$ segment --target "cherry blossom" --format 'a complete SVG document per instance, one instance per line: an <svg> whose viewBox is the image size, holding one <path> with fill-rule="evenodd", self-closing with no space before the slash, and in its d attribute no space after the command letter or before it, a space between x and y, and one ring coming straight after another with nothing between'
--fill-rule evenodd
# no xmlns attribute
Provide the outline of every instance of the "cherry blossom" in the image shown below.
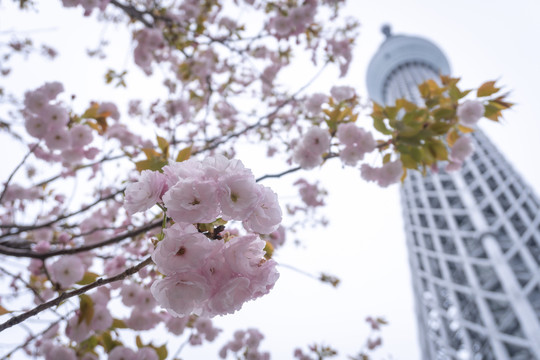
<svg viewBox="0 0 540 360"><path fill-rule="evenodd" d="M55 262L51 266L50 272L53 279L63 288L67 288L83 278L85 270L83 265L80 261L78 257L74 256L64 256L66 257L61 257Z"/></svg>
<svg viewBox="0 0 540 360"><path fill-rule="evenodd" d="M473 100L467 100L459 105L457 109L457 115L461 123L468 126L471 126L476 124L484 114L484 108L483 104L479 101Z"/></svg>
<svg viewBox="0 0 540 360"><path fill-rule="evenodd" d="M125 192L125 201L124 206L129 214L131 214L149 209L150 208L160 201L163 194L167 188L166 185L166 179L161 173L147 170L144 170L137 181L128 185Z"/></svg>
<svg viewBox="0 0 540 360"><path fill-rule="evenodd" d="M361 169L361 175L364 180L377 182L378 185L382 187L387 187L392 184L396 183L400 180L403 173L403 167L401 161L396 160L394 161L388 162L381 167L372 167L367 164L362 164Z"/></svg>

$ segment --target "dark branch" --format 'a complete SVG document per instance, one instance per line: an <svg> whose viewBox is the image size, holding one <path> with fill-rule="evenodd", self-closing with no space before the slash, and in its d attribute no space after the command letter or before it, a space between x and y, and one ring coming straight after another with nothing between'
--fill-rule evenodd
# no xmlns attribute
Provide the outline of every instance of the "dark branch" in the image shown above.
<svg viewBox="0 0 540 360"><path fill-rule="evenodd" d="M72 297L83 294L92 289L101 286L124 279L127 277L136 273L144 267L152 263L151 257L147 257L145 260L133 267L129 268L120 274L106 279L100 278L90 284L69 292L65 292L56 298L48 302L42 304L20 315L13 317L0 325L0 333L4 330L20 323L31 317L36 315L45 310L59 305L66 300Z"/></svg>
<svg viewBox="0 0 540 360"><path fill-rule="evenodd" d="M43 260L53 256L64 255L79 253L102 247L119 242L125 239L133 237L146 232L152 229L160 227L162 224L162 220L156 222L150 223L140 228L97 243L78 247L51 251L44 253L40 253L29 251L23 251L3 246L0 245L0 254L2 254L17 257L23 257L34 258Z"/></svg>
<svg viewBox="0 0 540 360"><path fill-rule="evenodd" d="M21 233L25 231L34 230L42 228L48 227L62 220L66 219L84 212L90 209L101 202L106 201L112 199L125 190L126 189L121 189L105 197L101 197L92 203L74 212L67 214L62 215L53 220L48 221L48 222L36 225L26 225L8 224L0 225L0 228L17 229L15 232L9 232L0 236L0 238L16 235Z"/></svg>

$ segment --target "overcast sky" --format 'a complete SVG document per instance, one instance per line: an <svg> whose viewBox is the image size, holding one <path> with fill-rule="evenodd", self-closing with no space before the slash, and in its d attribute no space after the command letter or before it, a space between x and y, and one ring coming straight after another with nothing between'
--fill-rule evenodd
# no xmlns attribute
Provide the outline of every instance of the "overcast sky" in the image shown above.
<svg viewBox="0 0 540 360"><path fill-rule="evenodd" d="M383 190L362 181L357 170L349 169L342 170L338 162L328 162L324 168L307 173L306 177L319 180L330 192L325 212L330 219L330 227L301 234L305 248L290 246L280 253L278 260L314 273L325 271L338 275L342 280L342 286L336 290L284 268L280 269L282 276L271 293L262 299L245 305L240 313L216 320L217 324L232 330L258 326L266 336L261 348L272 351L274 359L290 359L294 347L323 342L340 350L339 360L359 350L367 333L367 326L362 320L368 315L383 315L391 324L383 330L384 348L377 352L378 358L419 359L412 294L397 185ZM355 86L362 97L366 97L365 74L369 60L385 37L380 32L381 24L390 23L395 34L408 34L426 37L438 45L448 57L453 75L461 77L464 86L476 87L484 81L496 79L512 93L510 100L518 104L507 115L503 124L495 124L486 120L481 126L529 185L540 192L540 177L537 157L540 131L538 112L540 77L539 23L540 1L479 1L455 0L450 2L427 0L406 1L400 0L350 1L347 12L359 19L362 24L354 60L348 77L337 83ZM70 44L71 51L82 51L90 44L97 45L96 28L73 11L59 16L55 11L45 16L16 18L0 10L0 31L13 28L54 28L39 34L61 44ZM102 73L93 68L82 70L72 64L59 62L42 64L29 78L28 72L16 72L8 79L10 88L20 91L60 78L67 84L96 84L102 81ZM229 340L231 332L227 331L216 341L217 345L208 350L186 348L183 354L186 359L212 359L221 345ZM295 194L287 185L289 181L274 180L264 183L285 196ZM125 63L127 46L111 49L116 55L116 68ZM329 80L338 73L330 73L315 85L314 89L325 90L334 84ZM13 168L16 159L5 159L2 177ZM256 163L256 158L241 159L250 167ZM82 35L89 41L83 42L78 40ZM97 98L108 95L105 89ZM145 89L142 84L135 91ZM171 343L171 351L177 345Z"/></svg>

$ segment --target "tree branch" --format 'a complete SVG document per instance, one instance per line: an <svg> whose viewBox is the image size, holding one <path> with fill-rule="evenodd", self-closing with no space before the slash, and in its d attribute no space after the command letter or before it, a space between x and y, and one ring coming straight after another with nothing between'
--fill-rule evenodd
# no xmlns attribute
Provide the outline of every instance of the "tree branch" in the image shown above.
<svg viewBox="0 0 540 360"><path fill-rule="evenodd" d="M20 323L33 316L34 316L47 309L59 305L66 300L72 297L83 294L92 289L101 286L124 279L129 276L134 274L152 262L150 255L143 261L135 266L134 266L115 276L106 279L100 278L90 284L69 292L65 292L56 298L48 302L42 304L20 315L13 317L0 325L0 333L4 330Z"/></svg>
<svg viewBox="0 0 540 360"><path fill-rule="evenodd" d="M147 224L140 228L94 244L86 245L74 248L63 249L41 253L30 251L23 251L3 246L0 245L0 254L2 254L17 257L23 257L34 258L43 260L53 256L73 254L91 250L115 243L116 243L128 238L133 237L148 231L154 228L160 227L162 224L162 220Z"/></svg>
<svg viewBox="0 0 540 360"><path fill-rule="evenodd" d="M89 205L85 206L78 210L71 213L62 215L55 219L38 225L28 225L6 224L0 225L0 228L9 229L18 229L14 232L10 232L0 235L0 239L9 236L17 235L25 231L38 229L47 227L52 225L60 221L71 217L86 211L103 201L106 201L112 199L125 190L125 188L117 191L105 197L101 197Z"/></svg>

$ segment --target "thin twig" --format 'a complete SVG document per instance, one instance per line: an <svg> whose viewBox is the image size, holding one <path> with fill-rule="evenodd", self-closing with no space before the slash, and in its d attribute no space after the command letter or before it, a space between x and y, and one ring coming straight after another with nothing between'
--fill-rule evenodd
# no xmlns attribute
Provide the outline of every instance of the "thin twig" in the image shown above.
<svg viewBox="0 0 540 360"><path fill-rule="evenodd" d="M132 231L122 234L104 241L74 248L63 249L41 253L30 251L23 251L3 246L0 245L0 253L6 255L17 257L23 257L34 258L43 260L53 256L73 254L84 252L119 242L125 239L133 237L158 227L162 225L162 221L159 220Z"/></svg>
<svg viewBox="0 0 540 360"><path fill-rule="evenodd" d="M0 195L0 204L2 200L6 192L7 192L8 186L15 174L25 162L28 158L35 150L38 146L39 142L32 147L13 171L8 178L4 186L4 188L1 194Z"/></svg>
<svg viewBox="0 0 540 360"><path fill-rule="evenodd" d="M66 219L84 212L90 209L101 202L106 201L112 199L125 190L125 188L117 191L105 197L101 197L92 203L74 212L62 215L53 220L41 224L35 225L28 225L6 224L0 225L0 228L17 229L15 232L8 232L0 236L0 238L10 236L17 235L25 231L38 229L48 227L62 220Z"/></svg>
<svg viewBox="0 0 540 360"><path fill-rule="evenodd" d="M69 292L65 292L56 298L48 302L42 304L20 315L13 317L0 325L0 333L4 330L20 323L31 317L36 315L45 310L59 305L66 300L72 297L86 293L86 292L95 288L101 286L124 279L129 276L134 274L152 262L150 255L140 263L115 276L106 279L100 278L92 283L75 290Z"/></svg>

